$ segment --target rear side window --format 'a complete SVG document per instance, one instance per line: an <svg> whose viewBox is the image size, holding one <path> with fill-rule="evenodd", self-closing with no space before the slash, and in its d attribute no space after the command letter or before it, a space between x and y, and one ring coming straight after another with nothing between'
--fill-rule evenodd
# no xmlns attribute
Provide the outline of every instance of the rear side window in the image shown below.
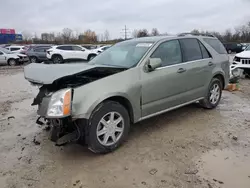
<svg viewBox="0 0 250 188"><path fill-rule="evenodd" d="M77 46L72 46L72 49L75 51L81 51L83 49L81 47Z"/></svg>
<svg viewBox="0 0 250 188"><path fill-rule="evenodd" d="M57 49L64 50L72 50L72 46L61 46L57 47Z"/></svg>
<svg viewBox="0 0 250 188"><path fill-rule="evenodd" d="M217 52L220 54L227 54L227 52L225 48L221 42L217 39L207 38L202 39L208 44Z"/></svg>
<svg viewBox="0 0 250 188"><path fill-rule="evenodd" d="M201 50L203 59L209 58L213 57L211 55L205 47L200 41L199 43Z"/></svg>
<svg viewBox="0 0 250 188"><path fill-rule="evenodd" d="M15 51L20 50L20 48L10 48L10 51Z"/></svg>
<svg viewBox="0 0 250 188"><path fill-rule="evenodd" d="M197 60L202 59L201 47L200 49L200 47L197 39L181 39L180 41L181 47L183 51L183 61L185 62L189 61L193 61Z"/></svg>
<svg viewBox="0 0 250 188"><path fill-rule="evenodd" d="M44 47L40 48L35 48L34 51L37 52L47 52L45 51L51 48L49 47Z"/></svg>

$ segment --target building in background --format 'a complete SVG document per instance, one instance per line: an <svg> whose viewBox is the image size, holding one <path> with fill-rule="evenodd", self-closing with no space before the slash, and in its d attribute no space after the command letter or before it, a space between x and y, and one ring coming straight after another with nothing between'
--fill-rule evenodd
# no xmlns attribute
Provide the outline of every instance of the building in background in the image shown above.
<svg viewBox="0 0 250 188"><path fill-rule="evenodd" d="M16 34L15 29L0 29L0 44L6 44L22 41L22 35L20 34Z"/></svg>

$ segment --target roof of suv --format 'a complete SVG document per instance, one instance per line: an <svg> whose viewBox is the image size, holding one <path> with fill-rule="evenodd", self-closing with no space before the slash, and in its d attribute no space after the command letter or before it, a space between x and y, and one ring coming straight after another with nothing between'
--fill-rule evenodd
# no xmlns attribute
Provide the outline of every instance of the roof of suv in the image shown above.
<svg viewBox="0 0 250 188"><path fill-rule="evenodd" d="M144 37L132 39L133 41L144 42L154 42L152 43L156 42L166 39L170 39L185 38L217 38L211 35L200 35L184 34L180 34L180 35L164 36L160 36Z"/></svg>

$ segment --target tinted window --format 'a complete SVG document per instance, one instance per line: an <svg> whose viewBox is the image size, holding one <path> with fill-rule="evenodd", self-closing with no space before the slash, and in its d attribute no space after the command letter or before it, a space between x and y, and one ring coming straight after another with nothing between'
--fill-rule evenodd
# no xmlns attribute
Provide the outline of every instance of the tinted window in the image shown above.
<svg viewBox="0 0 250 188"><path fill-rule="evenodd" d="M16 51L21 49L19 48L15 47L17 48L14 47L9 49L11 50L9 51Z"/></svg>
<svg viewBox="0 0 250 188"><path fill-rule="evenodd" d="M45 47L41 48L35 48L34 51L37 52L46 52L46 50L47 50L51 47Z"/></svg>
<svg viewBox="0 0 250 188"><path fill-rule="evenodd" d="M201 49L202 55L202 56L204 59L207 58L211 58L211 56L207 49L205 47L200 41L199 44Z"/></svg>
<svg viewBox="0 0 250 188"><path fill-rule="evenodd" d="M0 55L3 55L2 51L1 53L0 51Z"/></svg>
<svg viewBox="0 0 250 188"><path fill-rule="evenodd" d="M181 39L180 41L183 52L183 58L184 62L189 61L193 61L197 60L202 59L202 55L200 47L197 39Z"/></svg>
<svg viewBox="0 0 250 188"><path fill-rule="evenodd" d="M72 46L61 46L57 47L57 49L64 50L72 50Z"/></svg>
<svg viewBox="0 0 250 188"><path fill-rule="evenodd" d="M177 40L170 40L172 41L168 41L161 44L160 45L154 52L151 56L151 58L160 58L162 62L162 67L180 63L182 62L182 56L179 41Z"/></svg>
<svg viewBox="0 0 250 188"><path fill-rule="evenodd" d="M206 39L202 39L211 46L214 50L220 54L227 54L227 52L225 48L221 42L217 39L208 38L204 38Z"/></svg>
<svg viewBox="0 0 250 188"><path fill-rule="evenodd" d="M72 49L75 51L81 51L83 49L81 47L77 46L72 46Z"/></svg>

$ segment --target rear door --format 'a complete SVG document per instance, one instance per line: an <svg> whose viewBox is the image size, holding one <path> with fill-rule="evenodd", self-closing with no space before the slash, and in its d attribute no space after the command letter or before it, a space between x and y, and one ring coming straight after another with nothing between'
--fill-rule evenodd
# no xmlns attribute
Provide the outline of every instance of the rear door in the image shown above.
<svg viewBox="0 0 250 188"><path fill-rule="evenodd" d="M215 65L212 60L211 56L207 50L204 46L198 39L194 38L186 38L184 39L180 39L180 42L183 54L183 60L185 63L185 67L187 71L187 75L185 87L187 94L187 99L189 99L185 102L188 102L188 100L193 100L204 96L204 92L206 91L207 84L209 81L211 77L212 73L212 69L213 69Z"/></svg>
<svg viewBox="0 0 250 188"><path fill-rule="evenodd" d="M64 56L63 57L63 59L73 59L75 58L75 54L73 50L71 45L64 45L62 46L58 46L57 49L60 50L60 55Z"/></svg>
<svg viewBox="0 0 250 188"><path fill-rule="evenodd" d="M35 48L34 51L36 55L39 60L46 60L47 59L46 54L46 50L47 50L51 47L37 47L39 48Z"/></svg>

